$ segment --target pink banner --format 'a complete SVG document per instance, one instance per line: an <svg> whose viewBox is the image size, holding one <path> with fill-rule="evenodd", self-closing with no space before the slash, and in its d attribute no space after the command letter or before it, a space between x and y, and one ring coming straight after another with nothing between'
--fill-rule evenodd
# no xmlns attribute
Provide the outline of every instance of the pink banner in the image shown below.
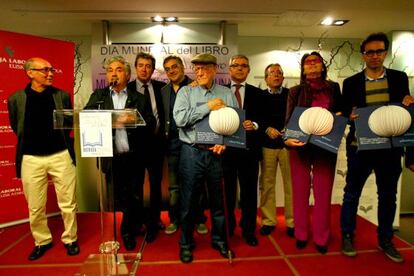
<svg viewBox="0 0 414 276"><path fill-rule="evenodd" d="M28 218L27 204L23 192L21 181L16 178L15 167L15 154L17 139L10 126L8 116L7 103L7 99L14 91L25 88L29 81L24 71L23 66L26 60L32 57L41 57L49 61L56 70L54 86L58 87L73 95L74 77L74 43L10 32L0 30L0 144L0 227L13 223L15 221L24 220ZM56 198L53 185L50 183L48 192L47 211L49 213L57 212L59 210L56 202Z"/></svg>

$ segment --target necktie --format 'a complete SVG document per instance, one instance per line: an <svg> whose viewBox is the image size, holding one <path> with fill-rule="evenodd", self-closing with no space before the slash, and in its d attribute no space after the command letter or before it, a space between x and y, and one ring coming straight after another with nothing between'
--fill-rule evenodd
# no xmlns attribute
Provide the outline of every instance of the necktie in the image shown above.
<svg viewBox="0 0 414 276"><path fill-rule="evenodd" d="M150 98L149 91L148 86L149 85L145 84L143 85L144 89L144 94L149 100Z"/></svg>
<svg viewBox="0 0 414 276"><path fill-rule="evenodd" d="M242 103L241 99L240 90L241 85L240 84L236 84L234 85L235 87L235 96L237 100L239 107L240 108L242 108Z"/></svg>

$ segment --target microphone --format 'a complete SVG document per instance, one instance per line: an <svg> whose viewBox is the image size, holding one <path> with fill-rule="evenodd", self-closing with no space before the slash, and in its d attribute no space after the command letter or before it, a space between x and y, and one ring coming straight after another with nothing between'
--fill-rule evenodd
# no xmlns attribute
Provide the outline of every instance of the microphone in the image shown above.
<svg viewBox="0 0 414 276"><path fill-rule="evenodd" d="M118 78L114 77L114 79L113 77L109 83L110 86L116 86L118 83Z"/></svg>

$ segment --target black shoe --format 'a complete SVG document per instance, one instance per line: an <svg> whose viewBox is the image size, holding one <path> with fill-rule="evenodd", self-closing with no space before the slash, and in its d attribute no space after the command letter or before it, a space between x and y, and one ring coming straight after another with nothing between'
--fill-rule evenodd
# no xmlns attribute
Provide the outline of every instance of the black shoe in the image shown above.
<svg viewBox="0 0 414 276"><path fill-rule="evenodd" d="M67 250L67 255L71 256L78 255L80 253L80 249L78 244L77 241L73 241L75 242L65 244L65 246Z"/></svg>
<svg viewBox="0 0 414 276"><path fill-rule="evenodd" d="M327 247L328 246L316 245L316 248L318 252L322 254L326 254L328 250Z"/></svg>
<svg viewBox="0 0 414 276"><path fill-rule="evenodd" d="M248 245L251 246L256 246L258 245L258 241L254 234L245 234L247 235L243 235L243 238Z"/></svg>
<svg viewBox="0 0 414 276"><path fill-rule="evenodd" d="M50 243L43 245L35 246L31 253L30 254L28 258L30 261L36 260L43 256L45 252L51 248L52 248L53 245L51 241Z"/></svg>
<svg viewBox="0 0 414 276"><path fill-rule="evenodd" d="M130 251L135 249L136 245L136 241L134 236L130 234L127 234L122 236L123 242L126 250Z"/></svg>
<svg viewBox="0 0 414 276"><path fill-rule="evenodd" d="M294 227L287 227L286 234L287 232L287 236L292 237L294 237Z"/></svg>
<svg viewBox="0 0 414 276"><path fill-rule="evenodd" d="M260 234L266 236L264 235L269 235L274 231L275 227L276 226L263 225L260 230Z"/></svg>
<svg viewBox="0 0 414 276"><path fill-rule="evenodd" d="M185 263L189 263L192 262L193 258L193 255L191 249L187 248L180 248L180 258L181 262Z"/></svg>
<svg viewBox="0 0 414 276"><path fill-rule="evenodd" d="M159 230L159 228L149 228L149 230L147 230L146 238L146 242L150 243L154 241L157 237Z"/></svg>
<svg viewBox="0 0 414 276"><path fill-rule="evenodd" d="M385 255L393 261L399 263L403 262L404 260L400 253L398 251L390 240L385 240L387 241L380 241L379 245L379 249L383 251L384 251Z"/></svg>
<svg viewBox="0 0 414 276"><path fill-rule="evenodd" d="M296 240L296 247L299 249L304 249L307 245L307 240Z"/></svg>
<svg viewBox="0 0 414 276"><path fill-rule="evenodd" d="M235 256L234 252L230 249L228 248L226 244L222 244L214 243L212 244L212 248L218 251L219 251L220 255L225 258L230 258L231 255L231 258L235 258Z"/></svg>
<svg viewBox="0 0 414 276"><path fill-rule="evenodd" d="M353 239L351 235L349 234L344 234L342 237L342 247L341 249L343 254L350 257L353 257L357 255L357 253L353 245Z"/></svg>

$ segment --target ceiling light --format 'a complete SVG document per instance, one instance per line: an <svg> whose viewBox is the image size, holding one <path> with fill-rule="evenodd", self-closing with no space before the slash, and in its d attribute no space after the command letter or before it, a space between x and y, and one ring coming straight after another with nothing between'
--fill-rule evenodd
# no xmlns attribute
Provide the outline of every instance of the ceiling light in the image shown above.
<svg viewBox="0 0 414 276"><path fill-rule="evenodd" d="M335 19L329 18L325 18L320 24L320 25L329 26L342 26L348 22L349 22L349 20L337 19L333 20Z"/></svg>
<svg viewBox="0 0 414 276"><path fill-rule="evenodd" d="M178 22L178 17L171 16L165 17L164 17L157 15L158 16L151 17L152 22L166 23L166 22L170 23L168 22Z"/></svg>
<svg viewBox="0 0 414 276"><path fill-rule="evenodd" d="M154 17L151 17L152 22L163 22L164 20L164 18L158 15Z"/></svg>
<svg viewBox="0 0 414 276"><path fill-rule="evenodd" d="M167 22L178 22L178 18L173 16L168 16L170 17L166 17L163 19Z"/></svg>

